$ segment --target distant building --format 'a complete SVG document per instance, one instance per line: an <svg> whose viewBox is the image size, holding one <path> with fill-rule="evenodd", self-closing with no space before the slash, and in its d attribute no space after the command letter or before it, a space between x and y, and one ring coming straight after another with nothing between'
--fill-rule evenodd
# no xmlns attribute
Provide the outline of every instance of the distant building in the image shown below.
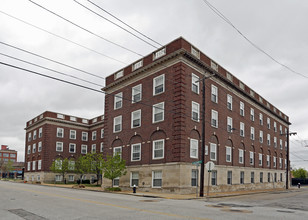
<svg viewBox="0 0 308 220"><path fill-rule="evenodd" d="M9 162L7 161L17 162L17 152L16 150L12 150L6 145L1 145L0 156L0 162L1 160L7 162Z"/></svg>
<svg viewBox="0 0 308 220"><path fill-rule="evenodd" d="M24 168L24 163L22 162L17 162L17 152L16 150L12 150L6 145L1 145L0 156L0 177L5 178L15 178L20 177L21 179L22 172L23 166ZM12 162L11 164L11 168L12 169L8 170L8 166L7 166L9 161Z"/></svg>
<svg viewBox="0 0 308 220"><path fill-rule="evenodd" d="M216 165L210 176L210 191L224 191L258 189L277 187L284 187L285 183L286 158L287 146L285 134L290 124L289 118L272 104L228 71L183 38L179 38L107 77L105 90L105 132L104 143L107 154L120 153L127 165L127 174L115 180L115 184L123 188L128 188L135 184L139 186L139 190L147 190L163 192L194 193L200 177L200 168L191 163L200 161L203 156L206 162L213 161ZM202 122L202 83L198 80L213 75L205 80L205 146L201 146ZM204 185L206 190L208 180L208 176L206 171ZM201 147L205 147L205 155L201 154Z"/></svg>
<svg viewBox="0 0 308 220"><path fill-rule="evenodd" d="M90 120L69 115L68 115L47 111L31 120L26 123L25 160L25 180L34 182L39 181L47 182L62 181L62 176L50 172L50 168L54 160L58 158L62 159L67 158L72 161L76 160L81 155L87 154L89 152L103 152L103 147L102 138L104 134L104 116L97 117ZM73 174L69 174L67 177L67 182L75 182L77 177Z"/></svg>

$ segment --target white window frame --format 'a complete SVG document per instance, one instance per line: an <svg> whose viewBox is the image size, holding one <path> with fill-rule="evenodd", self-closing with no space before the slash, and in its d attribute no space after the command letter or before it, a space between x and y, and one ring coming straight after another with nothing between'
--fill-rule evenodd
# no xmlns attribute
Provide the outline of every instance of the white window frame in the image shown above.
<svg viewBox="0 0 308 220"><path fill-rule="evenodd" d="M32 170L36 170L36 161L32 161Z"/></svg>
<svg viewBox="0 0 308 220"><path fill-rule="evenodd" d="M152 159L154 160L159 159L163 159L164 157L165 139L164 141L164 139L160 139L158 140L154 140L152 146ZM162 150L162 156L159 157L155 156L155 152L158 151L159 151ZM155 147L157 147L156 144L157 143L159 142L162 142L162 148L158 149Z"/></svg>
<svg viewBox="0 0 308 220"><path fill-rule="evenodd" d="M251 129L250 136L251 140L255 140L255 131L254 127L251 127L250 131Z"/></svg>
<svg viewBox="0 0 308 220"><path fill-rule="evenodd" d="M199 141L196 139L191 138L190 141L190 158L198 158L198 151L199 145Z"/></svg>
<svg viewBox="0 0 308 220"><path fill-rule="evenodd" d="M267 145L270 146L271 144L270 134L267 134Z"/></svg>
<svg viewBox="0 0 308 220"><path fill-rule="evenodd" d="M254 109L252 108L250 108L250 117L251 121L254 121L255 119Z"/></svg>
<svg viewBox="0 0 308 220"><path fill-rule="evenodd" d="M96 140L97 138L97 131L92 131L92 141Z"/></svg>
<svg viewBox="0 0 308 220"><path fill-rule="evenodd" d="M91 147L91 153L96 153L96 144L92 144Z"/></svg>
<svg viewBox="0 0 308 220"><path fill-rule="evenodd" d="M38 138L41 138L42 137L42 133L43 129L42 127L40 128L39 129Z"/></svg>
<svg viewBox="0 0 308 220"><path fill-rule="evenodd" d="M153 96L161 94L165 92L165 74L163 74L158 76L154 78L153 79ZM162 85L162 90L163 91L157 92L156 91L156 87L157 87L161 86ZM159 79L162 78L162 84L160 84L159 85L157 81L161 80Z"/></svg>
<svg viewBox="0 0 308 220"><path fill-rule="evenodd" d="M76 138L76 130L70 130L70 139L71 139L75 140Z"/></svg>
<svg viewBox="0 0 308 220"><path fill-rule="evenodd" d="M88 133L83 131L82 134L81 138L83 142L84 141L88 141Z"/></svg>
<svg viewBox="0 0 308 220"><path fill-rule="evenodd" d="M32 153L36 153L36 143L34 143L32 149Z"/></svg>
<svg viewBox="0 0 308 220"><path fill-rule="evenodd" d="M242 164L244 163L244 150L243 149L239 149L239 163Z"/></svg>
<svg viewBox="0 0 308 220"><path fill-rule="evenodd" d="M245 124L242 122L240 122L240 135L241 137L245 137Z"/></svg>
<svg viewBox="0 0 308 220"><path fill-rule="evenodd" d="M113 133L117 133L122 131L122 115L118 115L120 116L114 117L113 124ZM119 124L119 129L116 130L116 129Z"/></svg>
<svg viewBox="0 0 308 220"><path fill-rule="evenodd" d="M69 143L69 153L76 153L76 144L74 143ZM73 151L71 151L71 146L73 146Z"/></svg>
<svg viewBox="0 0 308 220"><path fill-rule="evenodd" d="M101 129L101 138L104 138L104 129Z"/></svg>
<svg viewBox="0 0 308 220"><path fill-rule="evenodd" d="M37 131L35 129L33 132L33 140L36 140L37 136Z"/></svg>
<svg viewBox="0 0 308 220"><path fill-rule="evenodd" d="M116 156L117 153L120 157L121 159L122 157L122 146L117 146L119 147L114 147L113 150L113 156Z"/></svg>
<svg viewBox="0 0 308 220"><path fill-rule="evenodd" d="M115 93L114 100L114 110L122 108L123 104L123 92L121 92L116 94ZM119 104L117 107L118 102Z"/></svg>
<svg viewBox="0 0 308 220"><path fill-rule="evenodd" d="M56 152L63 152L63 142L56 142Z"/></svg>
<svg viewBox="0 0 308 220"><path fill-rule="evenodd" d="M192 92L199 94L199 87L200 89L199 85L200 84L199 82L199 78L196 74L192 73L192 83L191 88L192 86ZM196 88L196 91L193 89Z"/></svg>
<svg viewBox="0 0 308 220"><path fill-rule="evenodd" d="M233 119L232 118L228 116L227 119L227 130L230 134L233 130Z"/></svg>
<svg viewBox="0 0 308 220"><path fill-rule="evenodd" d="M141 143L135 143L137 144L132 144L131 147L131 161L140 161L141 159ZM136 158L134 158L134 154L138 154L139 156ZM139 147L139 151L137 148L138 151L136 151L135 147Z"/></svg>
<svg viewBox="0 0 308 220"><path fill-rule="evenodd" d="M57 128L57 135L55 135L59 138L63 138L64 136L64 128Z"/></svg>
<svg viewBox="0 0 308 220"><path fill-rule="evenodd" d="M259 166L262 166L263 162L263 156L260 152L259 154Z"/></svg>
<svg viewBox="0 0 308 220"><path fill-rule="evenodd" d="M245 105L241 100L240 102L240 114L241 116L245 116Z"/></svg>
<svg viewBox="0 0 308 220"><path fill-rule="evenodd" d="M267 155L266 158L267 162L267 166L270 167L270 155Z"/></svg>
<svg viewBox="0 0 308 220"><path fill-rule="evenodd" d="M153 170L152 173L152 188L161 188L162 186L162 170ZM161 184L156 186L155 184L154 186L154 179L155 181L157 177L157 180L161 180ZM160 179L158 178L159 176L160 178Z"/></svg>
<svg viewBox="0 0 308 220"><path fill-rule="evenodd" d="M41 170L42 164L42 160L38 160L38 170Z"/></svg>
<svg viewBox="0 0 308 220"><path fill-rule="evenodd" d="M217 128L218 128L218 112L214 110L212 110L211 113L211 126Z"/></svg>
<svg viewBox="0 0 308 220"><path fill-rule="evenodd" d="M133 87L132 88L132 103L136 103L142 100L142 84L139 84L137 85ZM139 98L140 99L135 99L136 96L137 98L139 94L140 95Z"/></svg>
<svg viewBox="0 0 308 220"><path fill-rule="evenodd" d="M231 162L232 160L232 148L230 146L226 146L226 162Z"/></svg>
<svg viewBox="0 0 308 220"><path fill-rule="evenodd" d="M195 121L199 122L200 114L200 107L199 103L192 101L192 115L191 117L193 121ZM194 118L194 112L195 114L197 117L198 118Z"/></svg>
<svg viewBox="0 0 308 220"><path fill-rule="evenodd" d="M274 147L277 148L277 137L274 137Z"/></svg>
<svg viewBox="0 0 308 220"><path fill-rule="evenodd" d="M232 110L233 105L232 96L229 94L227 94L227 109Z"/></svg>
<svg viewBox="0 0 308 220"><path fill-rule="evenodd" d="M270 119L271 118L267 117L267 128L270 129Z"/></svg>
<svg viewBox="0 0 308 220"><path fill-rule="evenodd" d="M273 124L274 132L277 132L277 123L278 122L274 121L274 126Z"/></svg>
<svg viewBox="0 0 308 220"><path fill-rule="evenodd" d="M210 143L210 160L215 161L217 160L217 144L213 143Z"/></svg>
<svg viewBox="0 0 308 220"><path fill-rule="evenodd" d="M31 154L31 145L28 145L27 152L27 154Z"/></svg>
<svg viewBox="0 0 308 220"><path fill-rule="evenodd" d="M218 103L218 89L215 85L211 85L211 101L215 103Z"/></svg>
<svg viewBox="0 0 308 220"><path fill-rule="evenodd" d="M31 162L29 160L27 163L27 171L30 171L31 169Z"/></svg>
<svg viewBox="0 0 308 220"><path fill-rule="evenodd" d="M103 152L104 146L104 142L101 142L100 145L100 152Z"/></svg>
<svg viewBox="0 0 308 220"><path fill-rule="evenodd" d="M81 154L87 154L87 150L88 146L83 144L81 146Z"/></svg>
<svg viewBox="0 0 308 220"><path fill-rule="evenodd" d="M263 143L263 131L261 129L259 132L259 142L262 143Z"/></svg>
<svg viewBox="0 0 308 220"><path fill-rule="evenodd" d="M154 104L152 110L152 123L157 123L163 121L164 121L164 102L159 102L161 103ZM155 119L155 115L161 114L159 113L162 113L162 119L156 121Z"/></svg>
<svg viewBox="0 0 308 220"><path fill-rule="evenodd" d="M259 121L260 125L263 125L263 114L261 113L259 113Z"/></svg>
<svg viewBox="0 0 308 220"><path fill-rule="evenodd" d="M131 112L131 128L134 128L141 127L141 109ZM135 126L134 127L134 122L135 120L139 120L139 125Z"/></svg>
<svg viewBox="0 0 308 220"><path fill-rule="evenodd" d="M250 158L249 156L250 162L249 160L250 164L250 165L254 165L254 152L250 151Z"/></svg>
<svg viewBox="0 0 308 220"><path fill-rule="evenodd" d="M42 141L38 142L38 152L41 152L42 150Z"/></svg>
<svg viewBox="0 0 308 220"><path fill-rule="evenodd" d="M134 187L134 185L137 186L139 186L139 173L138 171L132 171L130 174L130 187ZM137 180L137 184L133 184L133 180ZM137 176L138 178L136 178Z"/></svg>

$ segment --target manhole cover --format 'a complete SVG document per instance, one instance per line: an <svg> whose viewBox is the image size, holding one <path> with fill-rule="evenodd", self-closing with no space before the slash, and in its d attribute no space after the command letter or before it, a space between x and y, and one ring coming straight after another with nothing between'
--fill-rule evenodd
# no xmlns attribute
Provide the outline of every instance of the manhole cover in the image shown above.
<svg viewBox="0 0 308 220"><path fill-rule="evenodd" d="M141 202L159 202L159 200L138 200Z"/></svg>
<svg viewBox="0 0 308 220"><path fill-rule="evenodd" d="M252 213L252 211L248 210L233 209L220 209L223 211L229 212L244 213Z"/></svg>
<svg viewBox="0 0 308 220"><path fill-rule="evenodd" d="M294 211L282 210L277 210L277 212L290 213L296 213Z"/></svg>

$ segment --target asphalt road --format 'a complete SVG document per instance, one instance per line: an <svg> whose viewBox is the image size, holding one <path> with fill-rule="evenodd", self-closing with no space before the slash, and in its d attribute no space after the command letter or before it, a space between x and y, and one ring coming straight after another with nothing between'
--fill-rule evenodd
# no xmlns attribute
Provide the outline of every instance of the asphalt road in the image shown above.
<svg viewBox="0 0 308 220"><path fill-rule="evenodd" d="M141 219L222 219L274 219L308 219L308 190L306 189L284 193L269 193L246 196L240 196L216 199L204 200L177 200L150 198L126 195L62 188L44 186L0 181L0 219L18 220L25 219L33 220L54 219Z"/></svg>

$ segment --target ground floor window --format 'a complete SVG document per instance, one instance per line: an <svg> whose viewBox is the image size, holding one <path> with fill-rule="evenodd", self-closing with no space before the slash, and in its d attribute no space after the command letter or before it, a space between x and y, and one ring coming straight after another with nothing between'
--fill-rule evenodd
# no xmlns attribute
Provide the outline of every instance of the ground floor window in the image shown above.
<svg viewBox="0 0 308 220"><path fill-rule="evenodd" d="M40 181L40 175L37 175L37 181Z"/></svg>
<svg viewBox="0 0 308 220"><path fill-rule="evenodd" d="M284 174L280 173L280 180L282 183L283 179L283 175Z"/></svg>
<svg viewBox="0 0 308 220"><path fill-rule="evenodd" d="M34 180L34 175L32 175L31 177L32 183Z"/></svg>
<svg viewBox="0 0 308 220"><path fill-rule="evenodd" d="M275 173L274 176L274 182L277 182L277 173Z"/></svg>
<svg viewBox="0 0 308 220"><path fill-rule="evenodd" d="M131 187L135 186L133 185L138 186L139 184L139 172L131 172Z"/></svg>
<svg viewBox="0 0 308 220"><path fill-rule="evenodd" d="M268 182L270 182L270 176L271 176L269 172L268 174Z"/></svg>
<svg viewBox="0 0 308 220"><path fill-rule="evenodd" d="M152 174L152 186L155 187L162 187L162 171L153 171Z"/></svg>
<svg viewBox="0 0 308 220"><path fill-rule="evenodd" d="M263 183L263 172L260 172L260 183Z"/></svg>
<svg viewBox="0 0 308 220"><path fill-rule="evenodd" d="M244 171L241 171L240 174L240 184L244 184Z"/></svg>
<svg viewBox="0 0 308 220"><path fill-rule="evenodd" d="M228 171L227 174L227 184L231 185L232 183L232 171Z"/></svg>
<svg viewBox="0 0 308 220"><path fill-rule="evenodd" d="M198 186L198 170L197 169L193 169L191 173L191 186Z"/></svg>
<svg viewBox="0 0 308 220"><path fill-rule="evenodd" d="M212 173L211 171L212 176L211 180L213 181L211 181L212 185L217 185L217 171L212 171Z"/></svg>
<svg viewBox="0 0 308 220"><path fill-rule="evenodd" d="M113 180L113 186L115 187L119 187L119 177L118 177L114 179Z"/></svg>
<svg viewBox="0 0 308 220"><path fill-rule="evenodd" d="M55 181L57 181L57 182L62 180L62 176L60 175L56 175L55 177Z"/></svg>
<svg viewBox="0 0 308 220"><path fill-rule="evenodd" d="M74 175L69 175L68 181L70 182L74 182Z"/></svg>
<svg viewBox="0 0 308 220"><path fill-rule="evenodd" d="M251 183L254 183L254 172L251 172Z"/></svg>

